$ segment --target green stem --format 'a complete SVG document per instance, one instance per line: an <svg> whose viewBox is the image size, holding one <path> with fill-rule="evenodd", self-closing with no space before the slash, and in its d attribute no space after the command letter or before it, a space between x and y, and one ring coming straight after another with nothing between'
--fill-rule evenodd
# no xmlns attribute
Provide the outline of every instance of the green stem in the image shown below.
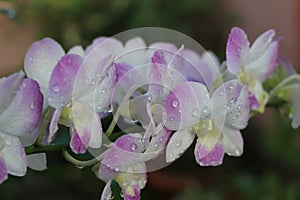
<svg viewBox="0 0 300 200"><path fill-rule="evenodd" d="M27 155L31 154L40 153L44 153L54 151L59 151L63 149L63 148L67 148L69 145L69 143L54 143L52 144L48 144L36 146L37 145L30 145L32 146L25 147L25 151Z"/></svg>
<svg viewBox="0 0 300 200"><path fill-rule="evenodd" d="M52 118L53 112L53 108L49 107L44 111L43 118L44 118L43 121L41 129L38 137L34 144L34 146L38 146L37 147L41 145L43 139L46 133L47 126L49 122L49 116L51 116Z"/></svg>
<svg viewBox="0 0 300 200"><path fill-rule="evenodd" d="M64 158L68 161L77 166L81 168L90 166L96 164L96 163L101 161L104 157L106 153L108 150L105 151L96 157L92 159L85 161L78 160L72 156L70 155L68 151L64 150L63 153Z"/></svg>

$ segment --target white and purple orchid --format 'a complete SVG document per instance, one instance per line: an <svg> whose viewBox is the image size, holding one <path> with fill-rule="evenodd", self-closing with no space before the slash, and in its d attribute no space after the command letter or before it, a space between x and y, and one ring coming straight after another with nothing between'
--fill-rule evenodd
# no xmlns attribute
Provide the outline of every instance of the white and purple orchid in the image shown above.
<svg viewBox="0 0 300 200"><path fill-rule="evenodd" d="M196 161L203 166L213 165L213 166L222 164L224 153L235 156L240 156L243 151L243 141L240 130L246 127L249 117L250 106L249 101L249 94L248 87L242 84L237 80L232 80L225 83L215 90L210 98L207 88L203 84L194 82L187 82L179 84L173 89L167 97L164 106L167 115L165 125L168 129L176 131L168 144L167 151L167 161L170 162L178 158L192 143L195 137L198 136L195 152Z"/></svg>
<svg viewBox="0 0 300 200"><path fill-rule="evenodd" d="M233 27L229 36L226 48L226 63L228 71L238 76L241 81L248 84L251 92L251 109L263 113L267 102L268 102L268 94L263 88L262 84L273 72L277 62L278 56L278 40L274 40L275 32L274 30L270 30L265 32L257 38L250 48L246 33L241 28Z"/></svg>
<svg viewBox="0 0 300 200"><path fill-rule="evenodd" d="M43 101L43 97L40 91L39 85L33 80L28 78L24 79L24 73L21 71L8 76L10 77L0 79L1 100L0 101L0 183L7 179L9 174L17 176L24 176L27 169L27 160L23 145L21 143L19 137L28 134L33 131L36 127L41 116Z"/></svg>

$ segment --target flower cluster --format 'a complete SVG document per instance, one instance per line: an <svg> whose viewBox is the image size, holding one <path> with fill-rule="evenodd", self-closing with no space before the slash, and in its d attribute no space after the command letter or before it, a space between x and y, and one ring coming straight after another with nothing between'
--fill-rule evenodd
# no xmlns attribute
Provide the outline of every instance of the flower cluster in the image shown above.
<svg viewBox="0 0 300 200"><path fill-rule="evenodd" d="M107 183L100 199L108 199L112 198L111 181L118 182L125 200L140 199L140 190L145 187L147 180L146 172L163 167L179 158L192 144L197 137L194 153L196 162L202 166L216 166L222 164L224 155L239 156L243 153L243 139L240 131L246 127L251 116L262 113L267 105L274 106L284 109L292 119L292 127L297 128L300 123L300 106L299 101L300 77L289 64L279 57L278 49L279 39L275 38L275 30L269 30L260 35L250 47L245 31L235 26L229 35L226 48L226 60L222 64L210 50L200 54L184 46L178 47L171 43L159 42L148 45L139 37L132 38L124 44L115 38L99 37L85 49L77 45L66 52L54 39L46 38L32 44L26 54L24 64L24 71L18 72L0 80L1 98L0 107L0 183L7 179L8 175L25 176L27 166L37 170L43 170L47 167L45 153L56 144L56 138L61 135L60 126L69 127L68 146L64 146L66 159L74 164L84 166L95 165L93 169L98 177ZM94 159L85 162L76 160L76 154L85 154L94 155ZM102 121L112 119L108 128L102 128Z"/></svg>

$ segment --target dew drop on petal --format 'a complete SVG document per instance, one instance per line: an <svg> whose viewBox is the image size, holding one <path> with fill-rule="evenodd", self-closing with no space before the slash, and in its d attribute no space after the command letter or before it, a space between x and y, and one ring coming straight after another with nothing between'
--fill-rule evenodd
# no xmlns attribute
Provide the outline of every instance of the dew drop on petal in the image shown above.
<svg viewBox="0 0 300 200"><path fill-rule="evenodd" d="M177 140L176 143L176 147L180 147L182 144L181 140Z"/></svg>
<svg viewBox="0 0 300 200"><path fill-rule="evenodd" d="M160 137L159 141L161 142L165 139L163 137Z"/></svg>
<svg viewBox="0 0 300 200"><path fill-rule="evenodd" d="M54 85L52 88L53 91L57 93L58 91L59 93L60 89L58 86Z"/></svg>
<svg viewBox="0 0 300 200"><path fill-rule="evenodd" d="M241 155L241 153L240 149L236 148L234 151L236 155Z"/></svg>
<svg viewBox="0 0 300 200"><path fill-rule="evenodd" d="M197 117L199 114L199 109L198 108L194 108L192 111L192 115L195 117Z"/></svg>
<svg viewBox="0 0 300 200"><path fill-rule="evenodd" d="M101 93L104 94L106 93L106 89L107 88L103 87Z"/></svg>
<svg viewBox="0 0 300 200"><path fill-rule="evenodd" d="M156 149L159 145L157 141L154 145L154 146Z"/></svg>
<svg viewBox="0 0 300 200"><path fill-rule="evenodd" d="M203 110L202 108L202 113L205 114L209 113L208 112L208 107L206 106L204 106Z"/></svg>
<svg viewBox="0 0 300 200"><path fill-rule="evenodd" d="M179 104L178 100L174 99L175 100L172 100L171 104L173 108L177 108L179 105Z"/></svg>
<svg viewBox="0 0 300 200"><path fill-rule="evenodd" d="M96 82L95 79L91 79L90 84L91 85L95 85Z"/></svg>
<svg viewBox="0 0 300 200"><path fill-rule="evenodd" d="M30 109L34 109L35 107L35 106L34 102L31 102L30 107Z"/></svg>
<svg viewBox="0 0 300 200"><path fill-rule="evenodd" d="M134 143L133 142L130 146L130 149L132 152L137 150L137 145Z"/></svg>
<svg viewBox="0 0 300 200"><path fill-rule="evenodd" d="M228 86L229 90L233 90L234 88L235 87L231 84Z"/></svg>
<svg viewBox="0 0 300 200"><path fill-rule="evenodd" d="M152 95L148 95L148 98L147 98L150 103L152 99Z"/></svg>

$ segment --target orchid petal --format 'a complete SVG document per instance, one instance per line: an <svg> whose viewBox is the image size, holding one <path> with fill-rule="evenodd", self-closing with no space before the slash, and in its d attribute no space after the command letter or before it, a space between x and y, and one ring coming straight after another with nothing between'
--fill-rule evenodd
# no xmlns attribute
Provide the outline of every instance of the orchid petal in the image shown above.
<svg viewBox="0 0 300 200"><path fill-rule="evenodd" d="M180 157L189 147L192 143L195 137L195 134L192 133L186 129L187 130L182 131L178 131L174 133L169 142L167 146L166 153L166 160L167 162L171 162Z"/></svg>
<svg viewBox="0 0 300 200"><path fill-rule="evenodd" d="M249 46L247 36L245 32L241 29L237 27L231 28L231 32L228 39L226 49L226 63L229 71L234 74L238 74L247 57L246 57L249 51Z"/></svg>
<svg viewBox="0 0 300 200"><path fill-rule="evenodd" d="M255 40L250 49L249 56L247 60L247 64L248 63L252 61L255 60L260 57L269 46L272 41L272 40L275 35L275 31L271 29L267 31L262 34Z"/></svg>
<svg viewBox="0 0 300 200"><path fill-rule="evenodd" d="M20 87L11 103L7 109L1 113L0 118L0 129L2 132L18 136L23 135L32 131L36 127L42 112L43 97L40 91L38 84L34 81L30 79L24 79Z"/></svg>
<svg viewBox="0 0 300 200"><path fill-rule="evenodd" d="M133 186L126 188L126 190L124 192L124 200L140 200L140 189L137 185L133 185Z"/></svg>
<svg viewBox="0 0 300 200"><path fill-rule="evenodd" d="M141 137L141 135L136 133L137 134L132 134L124 135L117 139L113 145L108 151L102 161L99 169L98 176L101 180L107 181L114 178L120 172L127 172L129 166L134 165L142 160L141 158L142 152L146 149L147 140Z"/></svg>
<svg viewBox="0 0 300 200"><path fill-rule="evenodd" d="M72 115L74 122L74 126L77 132L79 137L84 144L86 140L86 138L90 138L88 145L90 147L94 148L98 148L101 146L102 142L102 132L103 134L101 122L98 114L90 109L87 105L78 101L74 101L72 107Z"/></svg>
<svg viewBox="0 0 300 200"><path fill-rule="evenodd" d="M167 64L165 59L164 54L162 51L156 51L151 59L152 62L150 70L150 78L149 89L148 91L150 95L151 93L152 99L150 100L155 101L157 101L158 98L162 96L163 88L164 87L163 85L162 76L165 76L167 68Z"/></svg>
<svg viewBox="0 0 300 200"><path fill-rule="evenodd" d="M24 67L27 77L31 78L35 80L39 83L42 92L45 98L45 101L47 101L47 97L48 85L50 79L51 73L59 60L65 53L62 47L57 42L52 39L48 38L44 38L43 40L37 41L32 44L26 54L24 63ZM47 105L47 102L43 103ZM43 106L46 107L48 106Z"/></svg>
<svg viewBox="0 0 300 200"><path fill-rule="evenodd" d="M4 160L0 154L0 184L1 184L8 178L8 174L6 165Z"/></svg>
<svg viewBox="0 0 300 200"><path fill-rule="evenodd" d="M109 180L106 184L104 188L101 196L101 200L111 200L112 198L111 182L113 181Z"/></svg>
<svg viewBox="0 0 300 200"><path fill-rule="evenodd" d="M124 47L125 51L127 51L139 49L145 49L146 47L145 41L141 38L140 37L137 37L130 39L126 42Z"/></svg>
<svg viewBox="0 0 300 200"><path fill-rule="evenodd" d="M69 50L67 53L68 54L75 54L80 56L83 57L85 56L85 52L82 46L81 45L77 45L75 46L70 49Z"/></svg>
<svg viewBox="0 0 300 200"><path fill-rule="evenodd" d="M80 138L75 128L72 128L71 131L72 131L71 136L70 147L74 153L80 154L84 154L86 151L86 149L90 140L90 135L86 134L81 137Z"/></svg>
<svg viewBox="0 0 300 200"><path fill-rule="evenodd" d="M56 109L53 114L49 127L49 135L47 139L47 142L50 143L54 140L55 135L58 129L58 121L59 121L62 110L63 109Z"/></svg>
<svg viewBox="0 0 300 200"><path fill-rule="evenodd" d="M209 113L210 105L210 100L208 92L206 87L202 84L194 82L184 82L177 85L169 94L166 98L164 103L164 107L166 111L166 122L165 126L169 129L172 130L185 129L190 127L199 122L200 117L205 117Z"/></svg>
<svg viewBox="0 0 300 200"><path fill-rule="evenodd" d="M213 149L209 151L204 146L203 148L203 144L197 142L195 149L195 157L198 164L202 166L217 166L222 164L224 155L224 148L222 144L218 143L215 145Z"/></svg>
<svg viewBox="0 0 300 200"><path fill-rule="evenodd" d="M81 66L80 66L75 78L73 86L73 95L72 93L73 100L79 99L81 97L90 93L96 89L99 83L101 83L106 76L107 78L110 68L111 70L114 55L110 54L106 52L102 54L97 54L97 51L92 51L82 62Z"/></svg>
<svg viewBox="0 0 300 200"><path fill-rule="evenodd" d="M24 147L32 145L36 140L38 136L40 133L42 127L43 119L44 118L40 118L40 119L37 126L36 127L33 131L27 134L20 136L19 137L19 138L21 142Z"/></svg>
<svg viewBox="0 0 300 200"><path fill-rule="evenodd" d="M247 86L245 85L241 88L240 92L229 113L227 113L226 122L231 124L229 125L233 127L234 128L239 129L243 129L247 126L250 116L250 106L249 97L250 93Z"/></svg>
<svg viewBox="0 0 300 200"><path fill-rule="evenodd" d="M227 82L226 82L216 89L212 96L211 101L212 99L212 104L213 108L212 109L212 117L214 121L215 125L217 125L221 130L224 125L228 115L230 114L230 116L237 113L229 113L230 109L231 111L233 106L234 107L241 90L242 84L236 79L234 79Z"/></svg>
<svg viewBox="0 0 300 200"><path fill-rule="evenodd" d="M155 50L154 51L160 50L165 52L176 53L178 49L175 45L171 43L159 42L158 43L154 43L149 46L148 49L153 50L151 51Z"/></svg>
<svg viewBox="0 0 300 200"><path fill-rule="evenodd" d="M162 128L156 135L152 137L151 141L147 147L146 151L143 154L144 158L145 156L145 161L147 161L156 157L161 153L162 153L165 148L166 148L169 141L171 137L172 133L171 131L164 128Z"/></svg>
<svg viewBox="0 0 300 200"><path fill-rule="evenodd" d="M123 47L122 43L116 39L114 38L103 37L99 37L95 39L94 39L91 45L89 45L86 49L86 54L88 57L90 53L95 54L101 55L101 53L110 54L113 52L117 53L120 52Z"/></svg>
<svg viewBox="0 0 300 200"><path fill-rule="evenodd" d="M52 73L51 78L49 83L48 96L49 103L52 107L56 108L60 108L65 106L69 103L71 102L73 89L74 85L74 81L76 77L77 73L82 62L82 58L80 56L73 54L68 54L64 56L63 56L57 64Z"/></svg>
<svg viewBox="0 0 300 200"><path fill-rule="evenodd" d="M46 154L44 153L37 153L39 154L35 154L27 155L27 157L28 167L34 170L41 171L43 171L47 169L47 165Z"/></svg>
<svg viewBox="0 0 300 200"><path fill-rule="evenodd" d="M2 151L3 155L3 158L6 164L7 170L9 174L17 176L24 176L27 170L27 161L25 152L23 147L19 139L15 136L11 136L6 134L0 133L0 137L2 137L7 145L6 144Z"/></svg>
<svg viewBox="0 0 300 200"><path fill-rule="evenodd" d="M24 77L24 73L21 71L19 71L5 78L1 78L0 81L0 90L2 95L0 97L0 113L1 113L6 109L7 109L12 101L16 94L16 92L19 88L20 85Z"/></svg>
<svg viewBox="0 0 300 200"><path fill-rule="evenodd" d="M209 59L205 58L206 60L202 59L197 53L189 49L185 49L183 53L183 58L182 56L183 61L183 65L175 65L175 69L177 70L185 76L187 80L199 82L204 84L210 88L212 84L213 78L214 73L213 75L214 66L210 66L212 64L206 61L210 61Z"/></svg>
<svg viewBox="0 0 300 200"><path fill-rule="evenodd" d="M254 77L259 81L262 82L268 78L271 75L275 68L277 63L278 55L278 43L279 42L275 41L271 43L270 44L265 51L260 54L260 56L248 65L247 64L247 69L251 70L251 73L252 71Z"/></svg>
<svg viewBox="0 0 300 200"><path fill-rule="evenodd" d="M234 156L238 156L242 155L243 151L243 139L241 134L239 130L233 129L228 127L224 127L223 132L223 139L224 151L229 155Z"/></svg>

